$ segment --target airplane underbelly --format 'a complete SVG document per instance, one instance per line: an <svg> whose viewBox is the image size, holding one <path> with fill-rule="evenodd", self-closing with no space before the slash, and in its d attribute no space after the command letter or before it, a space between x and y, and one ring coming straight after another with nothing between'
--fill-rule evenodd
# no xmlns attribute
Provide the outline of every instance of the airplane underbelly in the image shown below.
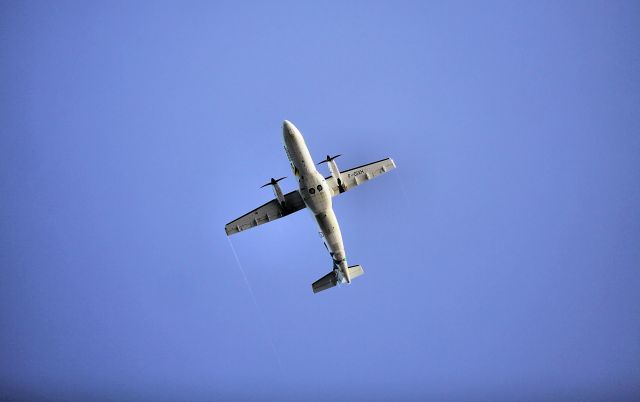
<svg viewBox="0 0 640 402"><path fill-rule="evenodd" d="M327 190L321 194L317 194L318 190L314 189L310 189L316 193L313 195L309 194L309 189L307 188L302 190L303 193L308 193L303 196L303 199L307 207L311 210L314 215L317 215L332 209L332 201L331 196Z"/></svg>
<svg viewBox="0 0 640 402"><path fill-rule="evenodd" d="M336 216L332 208L330 208L323 212L315 215L315 217L320 233L327 248L335 260L340 261L345 258L344 246L340 229Z"/></svg>
<svg viewBox="0 0 640 402"><path fill-rule="evenodd" d="M317 171L309 172L306 180L300 180L300 191L306 205L312 212L315 216L328 210L332 208L332 195L330 189L325 180Z"/></svg>

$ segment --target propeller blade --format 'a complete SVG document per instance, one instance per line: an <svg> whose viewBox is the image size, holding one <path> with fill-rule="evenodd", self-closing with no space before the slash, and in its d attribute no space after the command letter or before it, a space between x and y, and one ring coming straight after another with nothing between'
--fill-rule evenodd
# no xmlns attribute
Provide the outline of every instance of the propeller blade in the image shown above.
<svg viewBox="0 0 640 402"><path fill-rule="evenodd" d="M271 178L270 182L267 183L259 187L262 188L263 188L270 185L274 185L280 181L286 178L286 176L278 179Z"/></svg>
<svg viewBox="0 0 640 402"><path fill-rule="evenodd" d="M332 157L329 155L326 156L326 159L316 164L319 165L325 163L327 163L341 156L341 154L339 154Z"/></svg>

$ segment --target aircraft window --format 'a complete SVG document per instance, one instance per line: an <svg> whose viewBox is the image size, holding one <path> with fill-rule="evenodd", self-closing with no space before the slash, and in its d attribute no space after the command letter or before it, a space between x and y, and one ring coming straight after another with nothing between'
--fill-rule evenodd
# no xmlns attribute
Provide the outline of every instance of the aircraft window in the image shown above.
<svg viewBox="0 0 640 402"><path fill-rule="evenodd" d="M320 185L317 186L318 191L322 191L322 186Z"/></svg>
<svg viewBox="0 0 640 402"><path fill-rule="evenodd" d="M315 193L315 189L311 188L310 187L309 192L310 194L314 194Z"/></svg>

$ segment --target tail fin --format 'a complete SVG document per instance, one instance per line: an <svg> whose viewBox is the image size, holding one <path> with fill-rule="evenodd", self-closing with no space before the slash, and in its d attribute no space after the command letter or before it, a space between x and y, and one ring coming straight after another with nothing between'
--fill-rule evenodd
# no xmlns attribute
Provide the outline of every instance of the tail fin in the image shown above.
<svg viewBox="0 0 640 402"><path fill-rule="evenodd" d="M330 288L335 287L338 283L342 283L346 282L342 274L338 270L334 270L324 276L312 284L313 293L317 293ZM363 267L359 265L356 265L348 267L349 275L352 280L360 276L364 273Z"/></svg>

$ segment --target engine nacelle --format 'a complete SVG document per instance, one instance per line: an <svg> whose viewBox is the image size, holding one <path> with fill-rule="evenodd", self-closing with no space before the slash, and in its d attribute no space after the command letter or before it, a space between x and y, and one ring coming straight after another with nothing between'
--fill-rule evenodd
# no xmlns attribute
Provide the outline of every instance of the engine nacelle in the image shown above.
<svg viewBox="0 0 640 402"><path fill-rule="evenodd" d="M328 155L325 160L319 163L319 164L323 163L327 163L332 176L336 181L337 185L338 183L339 192L342 193L346 191L346 189L340 177L340 172L335 160L337 158L342 155L341 154L332 157Z"/></svg>
<svg viewBox="0 0 640 402"><path fill-rule="evenodd" d="M281 188L278 183L275 183L273 186L273 190L276 197L281 206L284 206L285 200L285 198L281 189Z"/></svg>
<svg viewBox="0 0 640 402"><path fill-rule="evenodd" d="M270 182L269 182L260 187L262 188L271 185L273 188L274 193L281 207L285 208L285 198L281 189L281 188L278 183L278 182L287 177L282 177L278 179L271 178Z"/></svg>
<svg viewBox="0 0 640 402"><path fill-rule="evenodd" d="M340 176L340 172L336 162L333 159L328 162L329 169L333 178L337 181L340 186L341 183Z"/></svg>

